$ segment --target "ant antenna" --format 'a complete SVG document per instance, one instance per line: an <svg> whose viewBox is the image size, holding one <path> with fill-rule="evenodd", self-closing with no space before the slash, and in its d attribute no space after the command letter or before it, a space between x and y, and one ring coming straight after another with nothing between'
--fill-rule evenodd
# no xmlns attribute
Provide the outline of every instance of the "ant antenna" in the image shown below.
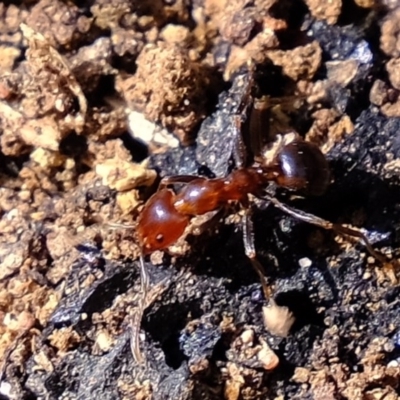
<svg viewBox="0 0 400 400"><path fill-rule="evenodd" d="M130 345L132 354L135 361L139 364L144 363L144 358L140 349L140 328L143 315L145 310L147 306L147 299L150 286L150 279L149 274L144 262L144 257L142 251L139 258L140 271L141 287L141 296L138 305L137 310L131 320L130 325L131 334Z"/></svg>
<svg viewBox="0 0 400 400"><path fill-rule="evenodd" d="M129 326L131 332L130 339L130 345L132 356L136 363L141 364L144 362L144 358L140 348L140 327L144 312L148 305L148 297L150 286L150 279L149 274L144 262L144 256L142 250L141 250L139 258L139 271L141 286L141 295L138 303L136 312L134 314L130 319ZM107 222L105 225L111 229L130 229L134 228L134 225L124 224L111 222Z"/></svg>

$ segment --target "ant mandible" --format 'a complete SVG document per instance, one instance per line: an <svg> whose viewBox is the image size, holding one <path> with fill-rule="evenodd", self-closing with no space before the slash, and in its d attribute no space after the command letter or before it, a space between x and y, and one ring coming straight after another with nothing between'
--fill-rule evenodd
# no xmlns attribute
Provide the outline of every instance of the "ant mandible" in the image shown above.
<svg viewBox="0 0 400 400"><path fill-rule="evenodd" d="M158 190L146 203L138 219L137 237L141 252L141 277L143 296L133 330L131 346L134 357L139 362L143 360L139 348L138 332L142 314L146 305L146 294L149 288L149 278L142 258L158 250L165 250L179 240L193 217L227 208L232 202L237 203L243 208L242 230L245 253L260 278L264 295L267 301L271 297L262 266L256 258L251 210L251 196L265 200L294 218L345 235L353 236L362 240L373 257L383 262L383 257L375 252L365 235L358 230L333 223L289 206L267 193L265 189L273 182L278 186L307 195L318 196L325 192L330 182L329 165L323 153L315 144L304 141L299 135L294 133L285 135L271 161L267 161L263 155L256 155L251 166L245 166L246 157L242 134L244 118L250 113L250 136L260 137L263 124L261 120L265 106L263 99L254 99L251 93L254 82L251 76L238 111L233 117L235 130L235 149L233 153L236 169L224 178L209 179L204 177L187 175L170 176L162 179ZM170 187L177 184L182 185L181 189L177 191Z"/></svg>

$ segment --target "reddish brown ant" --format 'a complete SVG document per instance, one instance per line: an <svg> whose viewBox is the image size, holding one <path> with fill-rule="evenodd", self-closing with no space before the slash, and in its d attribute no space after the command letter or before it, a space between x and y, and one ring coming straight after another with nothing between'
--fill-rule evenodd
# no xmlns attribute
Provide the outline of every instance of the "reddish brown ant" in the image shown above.
<svg viewBox="0 0 400 400"><path fill-rule="evenodd" d="M267 186L274 183L278 186L307 195L322 195L330 184L330 175L328 163L324 155L316 145L305 141L298 134L289 134L284 137L271 161L267 162L264 156L256 155L254 163L250 166L244 166L245 157L241 135L243 115L247 112L248 107L252 107L251 114L250 129L259 129L263 125L255 120L260 117L263 107L261 101L255 101L250 96L250 85L243 98L243 102L240 112L234 116L237 143L234 155L236 167L229 175L223 178L208 179L203 177L186 175L173 176L162 179L158 190L146 203L139 217L137 229L137 236L141 251L141 272L143 295L143 302L139 306L139 316L133 329L132 351L136 360L141 361L142 359L139 349L138 332L141 316L144 310L149 281L142 257L157 251L166 249L180 239L193 217L223 209L233 202L238 203L245 211L242 223L243 237L245 252L260 278L265 298L269 299L271 294L261 264L257 261L255 248L250 206L250 195L267 201L296 219L316 225L325 229L333 230L339 234L352 236L363 240L369 252L376 258L383 261L383 257L375 252L365 235L358 230L329 222L314 215L293 208L284 204L274 197L266 193ZM183 186L177 191L170 187L176 184ZM253 136L260 133L250 132Z"/></svg>

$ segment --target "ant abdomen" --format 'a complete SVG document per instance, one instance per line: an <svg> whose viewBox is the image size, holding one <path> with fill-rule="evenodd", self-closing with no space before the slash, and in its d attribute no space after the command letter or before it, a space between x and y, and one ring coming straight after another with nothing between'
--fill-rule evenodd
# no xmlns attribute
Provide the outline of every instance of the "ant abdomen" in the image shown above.
<svg viewBox="0 0 400 400"><path fill-rule="evenodd" d="M152 196L146 204L139 218L137 230L138 239L142 249L143 254L149 254L157 250L165 249L176 242L182 235L189 222L189 216L180 213L175 209L174 204L175 193L169 189L161 189Z"/></svg>
<svg viewBox="0 0 400 400"><path fill-rule="evenodd" d="M329 165L324 155L318 147L311 143L298 139L282 147L276 157L276 162L279 169L278 176L274 179L278 185L292 190L301 191L308 195L320 195L325 192L330 182L330 178Z"/></svg>

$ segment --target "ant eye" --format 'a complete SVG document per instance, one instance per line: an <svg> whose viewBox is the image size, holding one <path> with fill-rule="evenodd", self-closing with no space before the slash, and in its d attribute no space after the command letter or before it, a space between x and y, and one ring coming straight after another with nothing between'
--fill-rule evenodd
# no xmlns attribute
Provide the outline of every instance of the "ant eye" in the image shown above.
<svg viewBox="0 0 400 400"><path fill-rule="evenodd" d="M156 237L156 241L160 243L164 240L164 236L162 234L158 234Z"/></svg>

